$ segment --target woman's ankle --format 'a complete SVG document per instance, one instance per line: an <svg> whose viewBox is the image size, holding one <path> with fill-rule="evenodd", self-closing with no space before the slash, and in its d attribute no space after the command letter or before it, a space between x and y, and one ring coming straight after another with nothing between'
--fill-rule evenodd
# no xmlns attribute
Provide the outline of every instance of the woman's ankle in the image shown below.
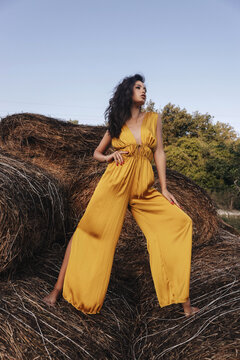
<svg viewBox="0 0 240 360"><path fill-rule="evenodd" d="M183 307L187 307L190 306L190 299L188 296L188 299L183 303L182 304Z"/></svg>

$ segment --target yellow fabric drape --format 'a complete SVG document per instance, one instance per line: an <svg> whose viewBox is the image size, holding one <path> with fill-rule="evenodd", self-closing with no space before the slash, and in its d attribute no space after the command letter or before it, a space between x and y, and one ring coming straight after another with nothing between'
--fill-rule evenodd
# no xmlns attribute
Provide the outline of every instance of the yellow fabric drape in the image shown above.
<svg viewBox="0 0 240 360"><path fill-rule="evenodd" d="M153 151L156 145L156 129L158 113L152 112L147 112L144 117L141 128L141 144L137 144L136 140L126 123L122 128L120 138L112 138L112 146L117 150L127 150L128 154L122 154L124 161L123 165L116 165L115 161L108 164L105 171L96 187L83 216L80 220L73 235L71 249L63 286L63 297L76 308L84 313L91 314L99 313L104 301L110 278L115 249L119 238L128 204L136 221L146 238L152 277L160 308L171 304L185 302L189 296L192 245L192 218L176 205L173 205L158 191L153 187L154 181L154 175L151 163L153 156Z"/></svg>

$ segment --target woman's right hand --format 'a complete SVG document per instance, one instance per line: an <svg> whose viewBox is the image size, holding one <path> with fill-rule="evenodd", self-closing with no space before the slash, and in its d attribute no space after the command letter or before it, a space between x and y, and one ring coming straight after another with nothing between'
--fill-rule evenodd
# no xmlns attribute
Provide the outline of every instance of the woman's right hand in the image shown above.
<svg viewBox="0 0 240 360"><path fill-rule="evenodd" d="M128 153L128 151L116 151L111 154L107 155L106 154L107 162L111 162L109 161L114 160L116 163L116 165L121 164L121 166L124 162L123 158L121 154L122 153Z"/></svg>

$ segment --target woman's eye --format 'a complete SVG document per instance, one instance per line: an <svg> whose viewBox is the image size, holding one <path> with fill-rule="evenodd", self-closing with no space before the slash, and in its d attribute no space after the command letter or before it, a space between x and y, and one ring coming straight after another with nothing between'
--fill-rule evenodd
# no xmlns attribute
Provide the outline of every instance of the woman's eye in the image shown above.
<svg viewBox="0 0 240 360"><path fill-rule="evenodd" d="M140 86L135 87L138 89L140 89ZM145 94L147 91L147 89L145 89Z"/></svg>

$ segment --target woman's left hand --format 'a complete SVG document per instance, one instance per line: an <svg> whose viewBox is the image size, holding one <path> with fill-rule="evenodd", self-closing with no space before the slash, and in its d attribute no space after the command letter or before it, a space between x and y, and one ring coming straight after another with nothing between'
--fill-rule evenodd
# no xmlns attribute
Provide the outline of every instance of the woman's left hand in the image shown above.
<svg viewBox="0 0 240 360"><path fill-rule="evenodd" d="M172 194L166 189L165 189L161 191L162 195L169 200L171 204L175 204L174 203L179 207L182 208L173 195L174 194Z"/></svg>

